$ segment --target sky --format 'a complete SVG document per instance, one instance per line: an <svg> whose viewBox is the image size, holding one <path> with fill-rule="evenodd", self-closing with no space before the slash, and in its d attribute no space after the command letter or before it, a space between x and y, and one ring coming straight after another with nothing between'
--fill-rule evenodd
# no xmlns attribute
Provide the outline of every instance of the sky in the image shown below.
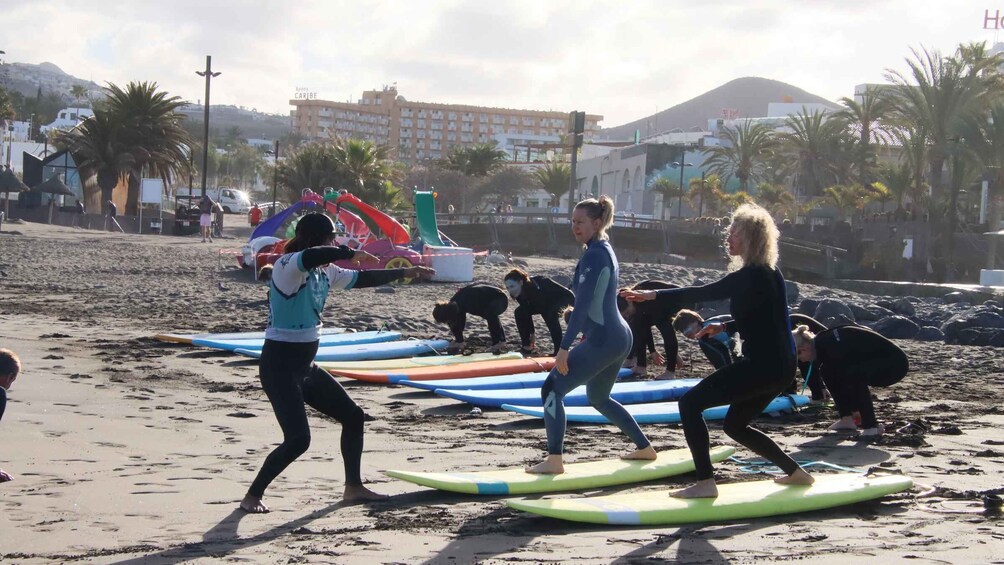
<svg viewBox="0 0 1004 565"><path fill-rule="evenodd" d="M3 29L0 40L5 62L54 63L69 74L99 82L155 81L168 93L196 102L204 97L205 82L194 73L205 68L205 55L212 55L213 70L223 72L212 84L211 104L233 104L271 113L288 114L297 87L316 94L321 100L356 101L363 91L397 83L399 94L412 101L559 111L581 110L604 116L601 126L612 127L648 116L742 76L758 76L782 81L832 100L852 95L855 84L881 82L887 69L903 70L913 47L951 51L961 42L1004 40L1004 31L984 30L985 11L1004 16L1004 0L861 0L535 0L285 1L247 0L103 0L99 3L74 0L0 0Z"/></svg>

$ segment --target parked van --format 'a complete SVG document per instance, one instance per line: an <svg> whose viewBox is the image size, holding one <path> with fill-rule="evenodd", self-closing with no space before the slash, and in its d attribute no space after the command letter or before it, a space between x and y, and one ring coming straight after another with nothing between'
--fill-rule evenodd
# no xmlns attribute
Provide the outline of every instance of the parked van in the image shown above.
<svg viewBox="0 0 1004 565"><path fill-rule="evenodd" d="M247 214L250 210L252 204L247 193L243 191L226 187L220 187L216 188L207 188L206 194L215 201L220 203L223 208L225 213L232 213ZM193 202L197 202L201 195L201 188L191 189L184 187L175 188L175 197L185 199L190 195Z"/></svg>

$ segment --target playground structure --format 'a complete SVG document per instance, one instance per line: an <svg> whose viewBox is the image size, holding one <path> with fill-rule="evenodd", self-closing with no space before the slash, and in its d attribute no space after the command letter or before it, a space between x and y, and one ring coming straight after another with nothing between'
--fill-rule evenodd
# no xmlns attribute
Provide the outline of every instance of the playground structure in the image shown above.
<svg viewBox="0 0 1004 565"><path fill-rule="evenodd" d="M323 209L333 216L342 229L336 236L335 243L365 251L379 258L381 263L371 268L409 268L423 263L422 255L409 247L410 237L406 228L393 218L350 194L332 194L324 198L312 191L306 190L301 200L260 224L252 233L237 260L241 267L252 267L255 271L262 266L274 263L283 253L286 240L275 236L288 221L290 225L286 235L291 236L297 220L289 220L299 212L312 208ZM340 205L350 203L370 218L384 234L382 238L373 233L362 218ZM348 261L338 261L337 265L346 268L359 268Z"/></svg>
<svg viewBox="0 0 1004 565"><path fill-rule="evenodd" d="M473 267L475 254L473 249L459 246L439 231L435 210L435 193L415 191L416 222L421 242L423 264L437 270L432 280L446 282L468 282L473 280Z"/></svg>

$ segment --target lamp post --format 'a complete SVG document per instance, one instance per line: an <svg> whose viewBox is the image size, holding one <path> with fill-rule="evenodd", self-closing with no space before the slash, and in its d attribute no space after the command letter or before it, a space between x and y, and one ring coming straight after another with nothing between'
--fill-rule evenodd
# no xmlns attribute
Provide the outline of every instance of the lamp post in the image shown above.
<svg viewBox="0 0 1004 565"><path fill-rule="evenodd" d="M206 67L205 71L196 71L197 75L205 77L206 87L204 105L204 134L203 155L202 178L202 198L206 197L206 188L208 161L209 112L211 83L211 79L222 74L221 72L212 72L211 67L211 56L207 55L206 60Z"/></svg>
<svg viewBox="0 0 1004 565"><path fill-rule="evenodd" d="M683 183L684 179L684 168L687 166L694 166L690 163L685 162L685 154L686 146L683 146L679 162L673 162L671 166L680 168L680 180L679 184L680 188L680 194L678 198L678 209L677 218L681 217L682 213L682 198L684 191L684 187Z"/></svg>
<svg viewBox="0 0 1004 565"><path fill-rule="evenodd" d="M278 138L275 142L274 157L273 170L274 174L273 183L273 195L272 208L271 206L269 217L271 217L276 213L277 197L278 169L279 149L279 142Z"/></svg>

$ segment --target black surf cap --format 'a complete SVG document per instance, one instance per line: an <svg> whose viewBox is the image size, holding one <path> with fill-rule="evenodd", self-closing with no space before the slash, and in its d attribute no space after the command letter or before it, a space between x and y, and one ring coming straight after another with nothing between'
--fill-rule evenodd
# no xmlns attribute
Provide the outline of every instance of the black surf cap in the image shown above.
<svg viewBox="0 0 1004 565"><path fill-rule="evenodd" d="M310 236L319 235L332 235L336 233L336 228L334 223L326 214L314 212L304 215L297 224L295 231L296 235L305 235Z"/></svg>

